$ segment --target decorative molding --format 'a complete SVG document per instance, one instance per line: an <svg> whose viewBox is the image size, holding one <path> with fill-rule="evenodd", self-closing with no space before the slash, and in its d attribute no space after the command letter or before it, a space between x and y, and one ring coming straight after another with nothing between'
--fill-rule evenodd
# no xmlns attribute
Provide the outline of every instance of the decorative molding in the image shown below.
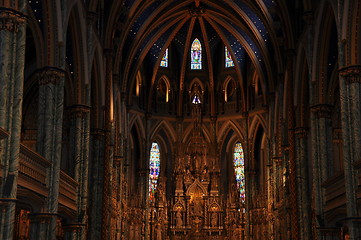
<svg viewBox="0 0 361 240"><path fill-rule="evenodd" d="M90 132L92 137L98 138L99 139L105 137L105 134L107 132L103 129L97 128L92 128Z"/></svg>
<svg viewBox="0 0 361 240"><path fill-rule="evenodd" d="M315 105L311 107L310 106L311 111L315 113L318 119L319 118L331 118L331 115L333 106L326 104L317 104L319 105Z"/></svg>
<svg viewBox="0 0 361 240"><path fill-rule="evenodd" d="M341 76L345 78L347 84L356 83L361 83L361 65L351 65L346 67L345 67L338 70L340 75Z"/></svg>
<svg viewBox="0 0 361 240"><path fill-rule="evenodd" d="M314 12L312 11L307 11L303 13L303 20L309 25L313 25L314 21Z"/></svg>
<svg viewBox="0 0 361 240"><path fill-rule="evenodd" d="M94 25L98 19L98 14L96 12L88 11L87 14L87 21L88 25Z"/></svg>
<svg viewBox="0 0 361 240"><path fill-rule="evenodd" d="M304 127L297 127L299 128L295 128L295 134L299 139L306 138L308 134L308 128Z"/></svg>
<svg viewBox="0 0 361 240"><path fill-rule="evenodd" d="M81 118L81 119L85 117L87 113L89 113L91 108L90 106L79 104L77 104L70 107L70 111L72 118Z"/></svg>
<svg viewBox="0 0 361 240"><path fill-rule="evenodd" d="M45 67L37 71L36 75L38 79L39 85L56 84L62 80L65 76L65 74L66 72L62 69L54 67Z"/></svg>
<svg viewBox="0 0 361 240"><path fill-rule="evenodd" d="M0 31L5 30L13 32L18 32L19 26L25 24L27 21L27 19L25 15L19 12L12 9L4 8L0 8Z"/></svg>
<svg viewBox="0 0 361 240"><path fill-rule="evenodd" d="M49 223L54 217L57 218L60 216L58 214L50 213L30 213L32 214L28 214L29 220L33 223L37 222L38 223Z"/></svg>

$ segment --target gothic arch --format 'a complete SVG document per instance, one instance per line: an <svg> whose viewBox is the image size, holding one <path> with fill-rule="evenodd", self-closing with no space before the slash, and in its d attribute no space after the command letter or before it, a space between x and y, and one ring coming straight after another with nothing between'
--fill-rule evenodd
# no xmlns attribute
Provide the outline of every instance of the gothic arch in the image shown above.
<svg viewBox="0 0 361 240"><path fill-rule="evenodd" d="M134 127L136 128L139 134L139 136L141 139L145 139L146 134L142 120L140 116L135 114L133 115L132 115L129 121L129 129L132 129Z"/></svg>
<svg viewBox="0 0 361 240"><path fill-rule="evenodd" d="M71 34L71 40L68 35L66 39L71 41L66 43L66 48L73 50L68 53L73 55L71 56L66 56L74 60L68 63L75 66L69 66L70 76L72 76L76 90L75 97L73 101L78 104L85 102L87 85L89 85L90 80L89 67L92 63L88 61L88 49L83 46L87 46L86 42L87 36L87 25L85 19L87 18L83 15L82 6L82 2L78 1L69 11L69 16L66 21L67 25L66 32ZM74 43L71 47L68 45Z"/></svg>
<svg viewBox="0 0 361 240"><path fill-rule="evenodd" d="M153 127L150 132L151 132L150 139L153 139L161 129L165 129L164 130L167 135L170 141L171 140L173 141L171 142L176 142L176 133L174 129L170 123L171 122L165 121L167 120L163 120L161 121L160 121L156 124Z"/></svg>
<svg viewBox="0 0 361 240"><path fill-rule="evenodd" d="M104 114L102 109L105 103L105 82L104 77L105 73L103 64L102 55L101 49L99 45L96 45L95 47L93 60L92 61L90 78L91 92L90 91L91 97L91 101L90 99L92 109L91 110L92 120L91 124L93 128L102 128L104 118L103 114Z"/></svg>
<svg viewBox="0 0 361 240"><path fill-rule="evenodd" d="M346 48L346 56L349 56L349 59L346 59L348 64L351 65L361 64L361 50L360 52L361 44L361 38L360 34L361 30L361 16L360 18L361 10L361 5L360 1L345 1L345 5L346 5L344 14L349 15L349 21L346 29L350 29L350 42L349 44L350 46ZM351 10L352 11L347 11L350 10L346 8L348 4Z"/></svg>
<svg viewBox="0 0 361 240"><path fill-rule="evenodd" d="M261 125L263 129L265 134L268 135L267 132L267 126L266 121L262 115L258 114L254 116L254 117L251 121L251 123L248 131L249 133L249 138L252 139L255 135L258 129L259 125Z"/></svg>
<svg viewBox="0 0 361 240"><path fill-rule="evenodd" d="M184 134L184 136L182 140L183 143L188 142L190 140L192 131L193 129L193 124L191 124L185 129ZM209 129L205 127L203 127L202 130L202 132L206 142L210 143L211 141L211 135Z"/></svg>
<svg viewBox="0 0 361 240"><path fill-rule="evenodd" d="M334 12L333 8L330 2L324 1L320 7L320 12L316 22L315 31L320 33L316 35L314 45L313 72L312 80L317 83L315 90L315 92L318 100L314 99L319 103L327 103L326 96L327 98L327 92L330 77L328 73L329 72L328 68L330 59L331 49L337 49L338 35L339 30L336 23L337 23ZM336 39L329 39L334 34ZM336 46L331 46L331 45L335 40ZM333 33L334 30L336 33Z"/></svg>
<svg viewBox="0 0 361 240"><path fill-rule="evenodd" d="M229 120L224 123L218 131L218 133L217 142L222 144L223 146L225 139L225 138L229 132L229 131L233 130L236 134L240 141L244 141L246 139L244 131L242 131L243 128L241 127L239 123L235 121Z"/></svg>

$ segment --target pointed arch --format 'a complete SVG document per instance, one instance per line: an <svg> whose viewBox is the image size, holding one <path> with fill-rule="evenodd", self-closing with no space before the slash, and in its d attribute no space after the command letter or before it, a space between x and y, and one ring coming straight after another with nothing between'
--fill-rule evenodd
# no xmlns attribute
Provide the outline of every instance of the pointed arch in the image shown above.
<svg viewBox="0 0 361 240"><path fill-rule="evenodd" d="M159 78L157 86L157 92L162 98L165 102L169 102L170 98L171 85L169 80L167 76L165 75L164 75Z"/></svg>
<svg viewBox="0 0 361 240"><path fill-rule="evenodd" d="M174 142L176 142L176 133L170 122L165 120L163 120L154 125L150 132L151 132L150 139L154 139L157 134L163 129L167 135L167 137L173 141Z"/></svg>
<svg viewBox="0 0 361 240"><path fill-rule="evenodd" d="M229 76L227 76L224 82L223 86L224 100L226 102L232 101L232 96L234 96L236 94L237 84L233 77Z"/></svg>
<svg viewBox="0 0 361 240"><path fill-rule="evenodd" d="M242 128L237 121L228 120L222 125L218 132L219 132L218 136L217 137L217 142L222 144L223 146L225 139L224 140L225 136L229 133L229 131L233 130L236 134L235 134L239 140L244 141L242 140L246 139L245 134L242 130Z"/></svg>

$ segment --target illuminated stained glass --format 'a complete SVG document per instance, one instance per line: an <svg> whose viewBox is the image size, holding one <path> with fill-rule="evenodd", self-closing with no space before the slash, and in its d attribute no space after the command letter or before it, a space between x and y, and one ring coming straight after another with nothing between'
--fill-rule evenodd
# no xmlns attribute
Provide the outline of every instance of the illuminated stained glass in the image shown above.
<svg viewBox="0 0 361 240"><path fill-rule="evenodd" d="M200 99L198 95L194 95L192 102L192 103L196 105L201 103Z"/></svg>
<svg viewBox="0 0 361 240"><path fill-rule="evenodd" d="M244 158L244 154L243 149L241 143L237 143L234 148L234 160L233 160L235 172L236 179L238 190L239 188L241 202L244 203L245 203L245 183Z"/></svg>
<svg viewBox="0 0 361 240"><path fill-rule="evenodd" d="M152 202L154 199L155 192L157 185L157 183L160 171L160 152L159 145L155 142L153 142L152 145L150 152L150 156L149 165L150 169L149 178L149 198Z"/></svg>
<svg viewBox="0 0 361 240"><path fill-rule="evenodd" d="M196 38L193 42L191 46L191 69L193 69L197 70L202 69L202 49L201 42Z"/></svg>
<svg viewBox="0 0 361 240"><path fill-rule="evenodd" d="M231 55L226 46L225 47L225 66L226 68L230 67L234 67L234 63L232 59Z"/></svg>
<svg viewBox="0 0 361 240"><path fill-rule="evenodd" d="M167 48L164 54L160 64L161 67L168 67L168 60L169 62L168 55L168 48Z"/></svg>

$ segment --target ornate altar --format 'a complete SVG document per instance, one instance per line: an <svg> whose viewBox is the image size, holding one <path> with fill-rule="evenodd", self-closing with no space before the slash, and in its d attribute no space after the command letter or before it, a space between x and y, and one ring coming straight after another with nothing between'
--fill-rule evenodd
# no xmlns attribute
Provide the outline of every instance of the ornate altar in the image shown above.
<svg viewBox="0 0 361 240"><path fill-rule="evenodd" d="M243 209L240 203L238 191L234 184L230 186L229 193L226 197L220 190L220 185L219 181L221 173L217 158L216 151L211 151L212 144L205 141L201 131L202 127L201 110L198 104L194 104L192 111L193 123L193 129L191 135L186 143L182 143L181 149L185 149L185 151L179 151L176 157L174 175L175 184L171 199L167 201L165 197L166 182L161 178L159 179L154 204L151 208L150 214L151 224L151 239L220 239L242 239L241 217L243 213Z"/></svg>

